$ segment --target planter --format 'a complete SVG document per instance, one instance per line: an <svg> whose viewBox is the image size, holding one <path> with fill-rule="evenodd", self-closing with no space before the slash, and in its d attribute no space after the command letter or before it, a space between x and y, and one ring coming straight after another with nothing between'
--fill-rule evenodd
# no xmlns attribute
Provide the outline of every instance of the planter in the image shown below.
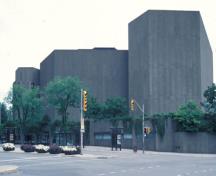
<svg viewBox="0 0 216 176"><path fill-rule="evenodd" d="M50 147L48 151L50 154L59 154L63 151L62 150L59 146L55 145L54 145L50 146Z"/></svg>
<svg viewBox="0 0 216 176"><path fill-rule="evenodd" d="M47 153L49 149L49 146L47 146L39 144L40 145L35 145L35 151L38 153Z"/></svg>
<svg viewBox="0 0 216 176"><path fill-rule="evenodd" d="M22 151L23 150L25 152L34 152L35 151L35 147L33 145L27 144L25 144L20 147Z"/></svg>
<svg viewBox="0 0 216 176"><path fill-rule="evenodd" d="M3 150L6 151L14 151L15 149L15 147L13 143L4 143L2 146Z"/></svg>
<svg viewBox="0 0 216 176"><path fill-rule="evenodd" d="M75 147L71 147L65 146L66 147L62 147L63 153L66 155L71 155L80 154L80 152L79 148Z"/></svg>

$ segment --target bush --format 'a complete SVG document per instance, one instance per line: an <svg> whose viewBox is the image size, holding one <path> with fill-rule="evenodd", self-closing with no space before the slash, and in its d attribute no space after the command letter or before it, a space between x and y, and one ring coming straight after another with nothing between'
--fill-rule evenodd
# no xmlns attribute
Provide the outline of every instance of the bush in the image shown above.
<svg viewBox="0 0 216 176"><path fill-rule="evenodd" d="M49 149L49 146L47 146L39 144L40 145L35 145L35 151L39 153L47 153Z"/></svg>
<svg viewBox="0 0 216 176"><path fill-rule="evenodd" d="M29 144L23 144L25 145L21 145L20 149L21 147L21 151L22 150L25 152L34 152L35 151L35 147L33 145Z"/></svg>
<svg viewBox="0 0 216 176"><path fill-rule="evenodd" d="M15 145L12 143L5 143L1 145L3 146L2 147L4 151L14 151L15 149Z"/></svg>
<svg viewBox="0 0 216 176"><path fill-rule="evenodd" d="M55 145L51 145L48 151L50 154L58 154L62 152L62 150L59 146Z"/></svg>

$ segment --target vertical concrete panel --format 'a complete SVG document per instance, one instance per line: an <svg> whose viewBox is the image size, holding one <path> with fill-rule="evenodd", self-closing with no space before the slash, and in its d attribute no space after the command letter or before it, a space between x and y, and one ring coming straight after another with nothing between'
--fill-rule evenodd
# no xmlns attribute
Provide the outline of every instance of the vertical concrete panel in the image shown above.
<svg viewBox="0 0 216 176"><path fill-rule="evenodd" d="M199 12L193 11L158 11L150 10L134 20L129 25L129 97L134 96L141 104L145 99L146 108L146 112L150 114L165 112L174 112L181 105L190 100L193 100L199 104L202 100L202 95L204 87L211 82L213 73L211 69L207 70L211 65L212 58L209 53L210 45L204 45L208 39L203 30L202 37L200 35L200 20L201 18ZM203 38L201 44L200 43L201 38ZM206 57L206 59L200 59Z"/></svg>

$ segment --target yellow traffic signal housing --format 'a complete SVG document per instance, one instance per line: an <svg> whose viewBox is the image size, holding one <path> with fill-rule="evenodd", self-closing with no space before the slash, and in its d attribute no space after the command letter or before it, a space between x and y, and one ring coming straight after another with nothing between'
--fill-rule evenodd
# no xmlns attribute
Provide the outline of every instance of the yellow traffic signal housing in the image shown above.
<svg viewBox="0 0 216 176"><path fill-rule="evenodd" d="M134 106L135 102L134 99L131 99L130 106L131 111L134 111Z"/></svg>
<svg viewBox="0 0 216 176"><path fill-rule="evenodd" d="M83 93L83 111L86 112L87 110L87 94L88 94L86 90L84 90Z"/></svg>

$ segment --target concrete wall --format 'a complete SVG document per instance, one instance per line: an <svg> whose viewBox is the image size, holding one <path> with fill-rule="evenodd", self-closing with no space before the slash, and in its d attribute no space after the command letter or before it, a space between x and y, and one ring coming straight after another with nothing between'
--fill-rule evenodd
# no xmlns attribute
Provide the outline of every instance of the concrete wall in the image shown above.
<svg viewBox="0 0 216 176"><path fill-rule="evenodd" d="M212 84L213 76L213 55L209 41L207 36L203 22L201 16L200 19L200 50L201 68L201 87L202 93L201 95L204 101L203 93L207 88L209 86Z"/></svg>
<svg viewBox="0 0 216 176"><path fill-rule="evenodd" d="M174 151L178 152L201 153L216 153L216 136L215 134L203 133L192 133L178 132L176 133L175 134L175 146Z"/></svg>
<svg viewBox="0 0 216 176"><path fill-rule="evenodd" d="M30 88L34 86L39 86L40 84L40 70L32 67L19 67L16 71L16 78L15 82L16 84L20 84Z"/></svg>
<svg viewBox="0 0 216 176"><path fill-rule="evenodd" d="M117 50L114 48L95 48L90 50L89 49L69 50L54 50L41 64L41 72L40 76L41 84L41 88L45 87L49 81L51 81L56 77L77 76L81 81L83 88L87 88L89 91L89 96L94 96L98 101L103 102L107 99L113 97L123 97L128 99L128 52L125 50ZM79 120L79 109L72 109L70 115L74 120ZM57 116L57 114L49 111L48 115Z"/></svg>
<svg viewBox="0 0 216 176"><path fill-rule="evenodd" d="M165 122L165 131L164 136L160 136L157 132L157 129L153 128L152 133L151 133L145 137L145 150L157 151L166 152L171 152L194 153L216 153L216 134L213 134L201 132L197 133L179 132L175 132L175 122L168 118ZM103 134L107 136L111 134L110 128L111 124L107 121L106 123L98 121L99 122L91 122L94 123L91 128L95 127L91 131L91 136L92 136L90 145L105 146L111 147L111 138L104 138L96 139L95 135L103 136ZM124 137L122 143L122 148L132 148L132 134L124 133ZM137 145L139 149L142 149L142 135L137 135ZM145 126L151 127L149 126L153 126L149 124ZM150 123L147 120L146 123Z"/></svg>
<svg viewBox="0 0 216 176"><path fill-rule="evenodd" d="M146 113L152 114L162 112L173 112L181 105L190 99L200 103L202 99L203 90L213 82L212 60L211 49L205 31L201 22L200 12L180 11L155 11L150 10L145 13L130 23L129 24L129 98L133 97L143 104L144 100Z"/></svg>

